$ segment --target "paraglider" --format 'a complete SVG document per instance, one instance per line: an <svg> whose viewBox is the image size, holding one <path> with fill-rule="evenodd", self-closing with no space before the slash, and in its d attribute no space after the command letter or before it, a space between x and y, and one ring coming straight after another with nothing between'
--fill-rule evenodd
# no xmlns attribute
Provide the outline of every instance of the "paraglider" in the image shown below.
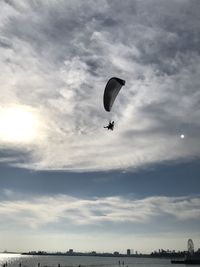
<svg viewBox="0 0 200 267"><path fill-rule="evenodd" d="M104 98L103 96L104 107L106 111L110 112L114 102L120 90L125 84L125 80L119 79L121 78L112 77L107 83L104 92Z"/></svg>
<svg viewBox="0 0 200 267"><path fill-rule="evenodd" d="M119 79L121 78L113 77L107 82L104 92L103 101L104 107L107 112L110 112L117 96L120 90L125 84L125 80ZM110 121L108 125L109 126L103 126L109 130L113 130L114 128L114 121Z"/></svg>

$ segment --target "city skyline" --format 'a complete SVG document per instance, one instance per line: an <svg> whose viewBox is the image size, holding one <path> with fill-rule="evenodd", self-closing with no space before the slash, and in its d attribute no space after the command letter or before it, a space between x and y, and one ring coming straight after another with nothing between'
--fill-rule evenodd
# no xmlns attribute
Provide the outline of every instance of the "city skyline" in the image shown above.
<svg viewBox="0 0 200 267"><path fill-rule="evenodd" d="M29 0L2 0L0 4L0 81L1 85L0 110L0 251L29 251L33 250L62 251L71 246L78 251L117 251L122 252L126 246L147 254L161 248L168 248L172 250L187 250L186 242L189 238L193 239L196 247L200 247L199 225L200 221L200 148L199 144L200 122L200 93L200 39L199 12L200 4L199 0L127 0L123 2L119 0ZM110 113L103 108L103 95L105 86L110 77L118 77L126 81L113 106ZM111 120L116 121L113 132L103 128Z"/></svg>
<svg viewBox="0 0 200 267"><path fill-rule="evenodd" d="M81 256L89 256L87 255L94 256L99 256L97 255L104 256L132 256L140 256L138 257L145 256L158 256L159 258L159 255L165 257L168 255L171 256L175 256L175 254L180 256L180 254L183 255L188 253L188 246L187 249L180 251L182 250L176 250L174 249L172 250L168 248L160 248L157 250L152 251L148 253L141 253L140 251L128 248L129 249L123 249L125 250L120 252L118 251L106 252L91 250L93 249L86 251L77 251L71 248L67 250L68 249L61 251L54 250L56 251L47 251L43 250L33 251L11 251L3 250L5 251L0 251L0 253L7 254L11 254L20 253L26 255L65 255L72 256L76 255ZM200 248L196 248L198 249L194 249L193 253L195 253L199 254L200 252Z"/></svg>

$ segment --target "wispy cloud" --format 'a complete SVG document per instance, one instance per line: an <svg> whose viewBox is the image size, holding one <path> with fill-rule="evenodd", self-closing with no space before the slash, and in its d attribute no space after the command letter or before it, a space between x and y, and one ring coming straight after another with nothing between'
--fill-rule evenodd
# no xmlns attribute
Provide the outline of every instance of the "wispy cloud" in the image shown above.
<svg viewBox="0 0 200 267"><path fill-rule="evenodd" d="M61 226L66 224L68 225L81 226L88 225L97 227L106 223L122 225L129 224L136 227L138 225L150 225L158 220L162 221L165 216L171 216L174 221L181 222L193 220L200 221L200 197L153 197L141 199L136 199L121 197L120 196L88 199L83 199L67 196L69 195L56 195L51 197L38 197L14 200L1 201L0 206L0 215L1 221L12 221L12 223L28 227L38 228L41 226L55 224ZM11 191L6 191L7 197L13 197ZM160 228L165 228L165 223L161 223L164 225Z"/></svg>
<svg viewBox="0 0 200 267"><path fill-rule="evenodd" d="M199 120L199 104L200 100L199 87L200 64L199 47L200 40L199 13L199 2L194 0L174 1L127 1L123 4L119 1L39 1L7 1L0 2L0 61L1 104L4 108L11 104L30 106L40 114L42 130L38 132L38 140L27 148L29 157L11 159L11 163L37 169L103 170L108 169L130 168L156 162L200 156L199 138L200 125ZM126 79L126 86L122 90L111 114L107 114L103 109L102 100L104 86L110 76L118 76ZM116 130L111 133L104 131L103 126L110 117L116 121ZM7 145L0 140L0 146L6 150ZM21 147L12 144L11 149L17 150ZM184 141L179 138L181 133L185 134Z"/></svg>

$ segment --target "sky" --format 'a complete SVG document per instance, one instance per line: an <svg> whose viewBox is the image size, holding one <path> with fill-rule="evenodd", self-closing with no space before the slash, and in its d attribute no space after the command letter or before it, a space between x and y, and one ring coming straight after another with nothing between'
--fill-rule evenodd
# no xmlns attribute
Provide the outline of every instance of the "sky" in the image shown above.
<svg viewBox="0 0 200 267"><path fill-rule="evenodd" d="M72 248L76 251L119 252L125 253L128 248L145 254L161 248L166 249L187 250L187 239L193 238L195 249L200 248L200 235L199 231L200 219L200 148L199 144L200 124L200 78L200 4L199 0L67 0L0 0L0 178L0 250L19 251L41 250L50 251L66 251ZM110 77L118 77L126 81L114 103L111 112L106 112L103 106L103 95L105 86ZM112 132L103 128L111 120L115 120L115 128Z"/></svg>

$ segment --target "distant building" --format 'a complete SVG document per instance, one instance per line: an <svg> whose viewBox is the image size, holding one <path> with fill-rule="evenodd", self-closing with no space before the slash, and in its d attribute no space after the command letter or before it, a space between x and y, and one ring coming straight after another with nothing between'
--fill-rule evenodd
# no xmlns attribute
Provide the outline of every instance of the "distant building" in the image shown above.
<svg viewBox="0 0 200 267"><path fill-rule="evenodd" d="M130 256L131 254L131 250L129 249L127 249L127 256Z"/></svg>
<svg viewBox="0 0 200 267"><path fill-rule="evenodd" d="M73 249L69 249L68 254L73 254Z"/></svg>
<svg viewBox="0 0 200 267"><path fill-rule="evenodd" d="M118 256L119 254L118 250L117 252L116 250L113 254L113 255Z"/></svg>

